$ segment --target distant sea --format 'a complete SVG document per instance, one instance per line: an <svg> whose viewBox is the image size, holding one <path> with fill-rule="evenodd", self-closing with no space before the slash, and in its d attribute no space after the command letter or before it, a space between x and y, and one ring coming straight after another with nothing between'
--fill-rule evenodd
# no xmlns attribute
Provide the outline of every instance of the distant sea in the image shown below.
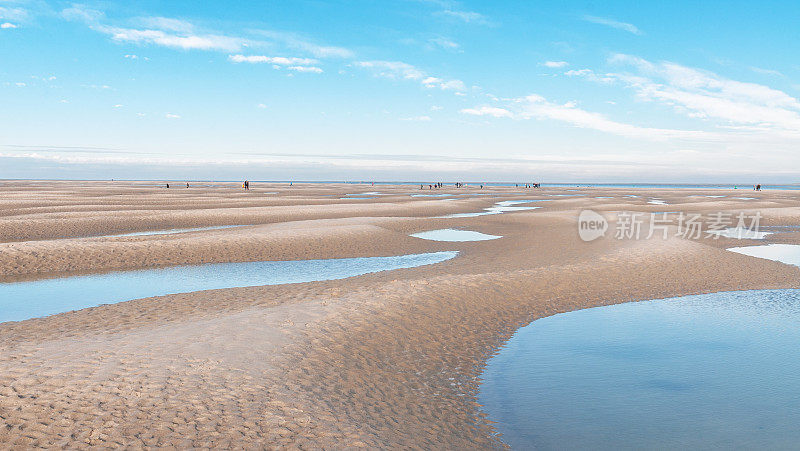
<svg viewBox="0 0 800 451"><path fill-rule="evenodd" d="M553 187L586 188L596 187L605 188L650 188L673 189L681 188L688 189L730 189L753 190L754 185L738 184L680 184L656 183L652 184L648 183L541 183L542 188ZM507 187L524 186L526 182L514 183L516 182L463 182L469 186L481 185L488 186L500 186ZM437 183L434 181L427 181L423 182L417 181L399 181L381 182L375 181L373 185L415 185ZM783 190L800 190L800 184L792 184L774 185L762 184L762 189ZM291 181L294 183L334 183L357 184L373 184L373 182L367 181ZM253 181L264 183L283 183L284 181ZM448 181L444 181L445 185L451 185L456 182ZM284 183L290 183L289 180Z"/></svg>
<svg viewBox="0 0 800 451"><path fill-rule="evenodd" d="M546 183L542 182L541 187L593 188L591 187L606 188L649 188L672 189L729 189L754 190L754 184L715 184L655 183ZM370 185L426 185L435 183L441 180L419 181L357 181L351 180L347 181L339 180L318 181L300 180L251 180L252 183L337 184ZM512 187L523 187L527 183L534 182L482 182L464 181L465 185L472 186L480 185L489 186ZM199 186L213 187L215 183L242 183L242 180L196 180L174 179L175 183L208 184ZM762 189L769 190L800 190L800 183L796 184L762 184ZM116 179L118 181L167 181L166 179L146 180ZM446 185L453 185L456 181L441 181ZM28 179L0 179L0 181L26 180ZM66 181L58 179L42 179L48 181ZM101 181L99 180L86 180L90 181Z"/></svg>

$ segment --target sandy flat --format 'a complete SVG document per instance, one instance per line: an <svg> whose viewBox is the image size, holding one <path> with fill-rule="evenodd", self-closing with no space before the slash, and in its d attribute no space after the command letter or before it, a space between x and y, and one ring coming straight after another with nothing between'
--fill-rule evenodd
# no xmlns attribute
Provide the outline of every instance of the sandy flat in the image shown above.
<svg viewBox="0 0 800 451"><path fill-rule="evenodd" d="M586 244L578 238L576 222L579 211L589 207L613 219L621 211L715 213L761 212L763 225L800 225L800 192L784 191L587 188L529 189L497 187L438 190L453 196L418 198L419 185L372 186L364 184L256 184L246 193L234 183L200 183L166 190L160 182L30 182L0 182L0 278L5 282L124 269L148 268L197 263L395 255L446 250L460 251L458 258L430 266L378 273L336 281L205 291L125 302L14 323L0 323L0 429L0 443L20 447L30 446L327 447L491 448L502 445L475 401L483 364L517 328L543 316L591 306L726 290L799 287L800 268L725 251L726 246L800 242L797 232L772 234L761 240L656 238L636 240L613 239L614 223L606 237ZM409 237L411 233L446 228L471 230L504 238L477 242L438 242ZM467 218L435 218L443 215L481 211L502 200L547 199L535 210ZM115 233L240 224L244 227L164 235L107 237ZM372 199L340 199L348 194Z"/></svg>

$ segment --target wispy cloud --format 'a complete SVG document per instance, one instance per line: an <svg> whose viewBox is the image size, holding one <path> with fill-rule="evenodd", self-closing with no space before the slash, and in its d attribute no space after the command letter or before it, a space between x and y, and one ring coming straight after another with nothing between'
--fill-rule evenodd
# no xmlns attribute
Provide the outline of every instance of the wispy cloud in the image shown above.
<svg viewBox="0 0 800 451"><path fill-rule="evenodd" d="M195 26L190 22L185 20L163 17L141 17L135 21L147 28L151 28L182 33L191 33L195 30Z"/></svg>
<svg viewBox="0 0 800 451"><path fill-rule="evenodd" d="M464 91L466 87L462 80L455 79L444 79L427 75L425 72L407 63L396 61L360 61L354 63L355 66L367 69L377 76L390 79L402 79L416 81L426 87L437 88L444 90Z"/></svg>
<svg viewBox="0 0 800 451"><path fill-rule="evenodd" d="M547 61L541 64L544 66L550 68L561 68L565 67L569 65L569 63L565 61Z"/></svg>
<svg viewBox="0 0 800 451"><path fill-rule="evenodd" d="M625 31L637 35L642 35L643 33L639 28L632 24L624 22L619 21L614 19L595 16L587 15L583 16L584 21L607 26L617 29Z"/></svg>
<svg viewBox="0 0 800 451"><path fill-rule="evenodd" d="M280 32L265 30L251 30L252 33L280 43L290 48L308 53L318 58L350 58L354 57L354 52L348 49L342 47L323 45L317 44L306 38L301 37L294 33Z"/></svg>
<svg viewBox="0 0 800 451"><path fill-rule="evenodd" d="M70 7L63 10L62 9L61 16L68 20L82 22L89 24L96 23L105 17L103 12L88 7L84 5L74 4Z"/></svg>
<svg viewBox="0 0 800 451"><path fill-rule="evenodd" d="M30 16L29 12L25 9L20 7L0 6L0 20L4 20L18 22L24 22L28 20ZM5 28L13 28L11 27L2 27Z"/></svg>
<svg viewBox="0 0 800 451"><path fill-rule="evenodd" d="M559 121L575 127L594 130L610 134L632 138L659 141L670 139L689 139L700 140L717 139L714 134L702 131L681 130L645 127L613 120L600 113L592 112L578 107L575 102L559 103L552 102L537 94L527 96L511 100L506 108L483 106L474 108L462 109L461 113L478 116L488 116L498 118L533 119Z"/></svg>
<svg viewBox="0 0 800 451"><path fill-rule="evenodd" d="M491 23L490 22L487 17L477 12L464 9L460 2L453 0L418 0L424 3L435 5L439 10L433 13L438 16L466 23L477 24L482 24L486 25Z"/></svg>
<svg viewBox="0 0 800 451"><path fill-rule="evenodd" d="M408 121L423 122L427 122L431 121L431 117L426 115L420 115L422 116L418 116L403 118L400 119L403 121Z"/></svg>
<svg viewBox="0 0 800 451"><path fill-rule="evenodd" d="M513 118L515 115L508 110L503 108L487 106L482 106L474 108L468 108L460 110L461 113L470 115L481 116L489 116L497 118L501 118L504 117L509 118Z"/></svg>
<svg viewBox="0 0 800 451"><path fill-rule="evenodd" d="M61 13L65 19L83 22L96 31L109 35L113 41L129 43L157 45L172 48L187 50L206 50L237 51L248 44L248 40L243 38L210 33L195 33L195 27L190 23L182 20L159 17L139 18L134 21L146 28L138 28L115 26L104 24L105 14L101 11L96 10L80 5L75 5L65 9Z"/></svg>
<svg viewBox="0 0 800 451"><path fill-rule="evenodd" d="M466 23L487 23L485 16L479 13L471 11L466 11L450 9L446 9L436 13L443 16L457 19Z"/></svg>
<svg viewBox="0 0 800 451"><path fill-rule="evenodd" d="M757 67L750 67L750 69L754 72L759 74L773 76L782 77L786 76L783 73L777 70L768 69Z"/></svg>
<svg viewBox="0 0 800 451"><path fill-rule="evenodd" d="M181 117L181 116L176 114L170 113L166 113L165 116L165 118L170 119L180 119Z"/></svg>
<svg viewBox="0 0 800 451"><path fill-rule="evenodd" d="M140 29L116 27L103 25L98 25L93 27L97 31L107 34L115 41L142 44L153 44L173 48L187 50L207 50L236 51L242 49L248 41L242 38L222 35L208 34L178 34L167 31L152 29Z"/></svg>
<svg viewBox="0 0 800 451"><path fill-rule="evenodd" d="M309 65L318 63L318 60L309 58L293 57L273 57L261 55L251 55L247 56L239 54L234 55L229 55L229 60L236 63L266 63L284 66L293 65Z"/></svg>
<svg viewBox="0 0 800 451"><path fill-rule="evenodd" d="M0 29L12 29L17 28L19 27L15 24L9 22L5 22L0 24Z"/></svg>
<svg viewBox="0 0 800 451"><path fill-rule="evenodd" d="M674 107L676 111L694 118L712 119L720 121L727 125L748 125L794 132L800 131L800 101L787 93L760 84L731 80L708 71L692 68L669 62L654 63L634 56L619 54L611 57L610 62L627 66L636 70L638 74L606 74L635 90L638 98L647 101L658 102Z"/></svg>
<svg viewBox="0 0 800 451"><path fill-rule="evenodd" d="M314 66L289 66L287 69L298 72L305 73L323 73L323 70L321 68Z"/></svg>
<svg viewBox="0 0 800 451"><path fill-rule="evenodd" d="M437 37L428 40L428 43L436 47L447 50L455 51L460 49L460 45L450 39L443 37Z"/></svg>

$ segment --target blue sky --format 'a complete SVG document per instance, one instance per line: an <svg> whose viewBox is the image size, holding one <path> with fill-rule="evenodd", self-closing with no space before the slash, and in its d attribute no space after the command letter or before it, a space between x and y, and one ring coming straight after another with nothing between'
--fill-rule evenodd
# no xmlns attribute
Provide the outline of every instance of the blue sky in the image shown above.
<svg viewBox="0 0 800 451"><path fill-rule="evenodd" d="M446 0L167 2L51 2L43 0L0 0L0 178L117 178L335 180L431 180L591 182L800 182L800 100L798 49L800 6L797 2L450 1Z"/></svg>

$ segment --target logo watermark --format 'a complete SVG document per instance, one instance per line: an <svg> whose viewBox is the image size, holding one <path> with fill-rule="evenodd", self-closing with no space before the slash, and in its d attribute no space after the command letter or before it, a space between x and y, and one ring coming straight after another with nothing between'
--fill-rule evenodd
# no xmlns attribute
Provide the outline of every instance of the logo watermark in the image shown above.
<svg viewBox="0 0 800 451"><path fill-rule="evenodd" d="M769 233L759 231L761 216L761 212L745 213L716 212L708 214L676 212L672 213L652 213L623 211L618 213L614 233L615 239L650 239L654 237L669 238L670 234L677 237L696 240L703 238L718 239L722 237L742 239L761 239ZM584 241L592 241L604 236L609 228L609 222L599 213L592 210L582 210L578 218L578 230L580 238Z"/></svg>
<svg viewBox="0 0 800 451"><path fill-rule="evenodd" d="M580 214L578 220L578 230L580 238L584 241L589 242L604 236L608 228L608 221L600 214L591 210L583 210Z"/></svg>

